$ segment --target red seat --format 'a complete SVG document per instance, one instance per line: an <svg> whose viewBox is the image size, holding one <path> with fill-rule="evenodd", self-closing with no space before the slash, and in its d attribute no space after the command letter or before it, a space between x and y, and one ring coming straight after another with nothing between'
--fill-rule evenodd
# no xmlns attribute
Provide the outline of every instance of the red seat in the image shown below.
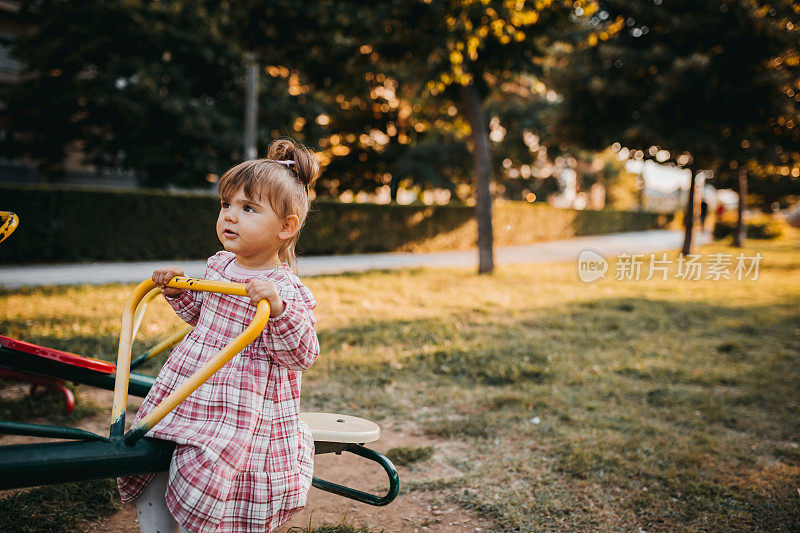
<svg viewBox="0 0 800 533"><path fill-rule="evenodd" d="M113 374L116 368L114 364L94 358L86 357L71 353L44 347L31 343L14 339L0 335L0 345L7 348L71 365L107 374Z"/></svg>

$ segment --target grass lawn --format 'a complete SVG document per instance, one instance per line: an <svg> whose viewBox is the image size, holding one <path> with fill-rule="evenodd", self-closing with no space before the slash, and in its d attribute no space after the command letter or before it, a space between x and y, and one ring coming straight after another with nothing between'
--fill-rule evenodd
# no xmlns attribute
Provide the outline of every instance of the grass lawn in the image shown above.
<svg viewBox="0 0 800 533"><path fill-rule="evenodd" d="M785 531L800 529L800 251L796 237L779 242L748 241L745 256L762 255L758 280L676 280L674 263L668 280L616 281L613 259L606 279L589 284L579 281L575 264L505 266L492 276L477 276L470 270L411 270L306 278L318 301L318 330L322 348L320 360L305 374L304 409L348 412L384 423L415 425L433 436L467 442L469 452L445 458L462 473L455 478L404 485L406 491L444 490L450 500L493 519L497 531L735 529ZM132 285L21 290L0 294L0 333L87 355L114 359L122 304ZM180 324L166 304L157 302L144 321L139 351L149 346ZM740 251L719 243L699 248L704 263L712 253L736 254ZM423 461L440 451L424 450ZM164 358L146 368L154 373Z"/></svg>

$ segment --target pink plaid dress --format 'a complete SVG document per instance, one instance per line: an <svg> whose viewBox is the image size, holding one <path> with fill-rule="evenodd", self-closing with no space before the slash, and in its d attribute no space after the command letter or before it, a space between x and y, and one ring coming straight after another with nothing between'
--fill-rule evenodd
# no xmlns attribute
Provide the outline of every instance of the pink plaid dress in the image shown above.
<svg viewBox="0 0 800 533"><path fill-rule="evenodd" d="M286 266L263 273L260 277L275 283L286 306L281 316L270 319L262 334L229 362L151 430L147 435L178 443L169 468L169 485L166 498L171 513L184 528L193 532L238 532L271 531L304 507L312 479L314 444L309 429L299 418L301 372L314 362L319 353L313 310L316 304L313 295ZM243 330L254 318L255 308L246 297L184 291L178 297L168 299L178 315L195 328L173 351L139 410L134 421L139 420ZM229 252L219 252L207 261L206 279L245 282L249 280L224 277L225 268L236 256ZM153 474L119 478L118 485L123 501L134 500L149 483Z"/></svg>

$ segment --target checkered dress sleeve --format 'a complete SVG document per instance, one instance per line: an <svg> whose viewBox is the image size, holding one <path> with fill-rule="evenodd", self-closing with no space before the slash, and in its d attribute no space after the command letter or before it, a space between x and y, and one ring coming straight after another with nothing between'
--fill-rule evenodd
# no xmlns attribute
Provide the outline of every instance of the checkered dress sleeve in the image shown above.
<svg viewBox="0 0 800 533"><path fill-rule="evenodd" d="M310 308L299 300L285 300L285 309L279 316L270 320L261 336L265 344L268 356L277 364L292 370L302 371L309 367L317 358L320 351L318 339L314 327L316 320Z"/></svg>
<svg viewBox="0 0 800 533"><path fill-rule="evenodd" d="M184 290L176 296L172 297L165 295L165 299L172 307L181 319L190 325L196 326L199 318L203 296L203 292L187 290Z"/></svg>

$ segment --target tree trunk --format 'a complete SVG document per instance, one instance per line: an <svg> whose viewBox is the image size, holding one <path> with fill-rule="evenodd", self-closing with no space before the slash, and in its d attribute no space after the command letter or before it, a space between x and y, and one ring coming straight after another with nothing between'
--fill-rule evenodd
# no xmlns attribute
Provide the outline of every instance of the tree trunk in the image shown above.
<svg viewBox="0 0 800 533"><path fill-rule="evenodd" d="M641 186L637 188L637 197L638 211L644 211L645 205L645 191L644 180L640 177L637 179L641 180Z"/></svg>
<svg viewBox="0 0 800 533"><path fill-rule="evenodd" d="M740 248L744 246L746 238L746 224L744 218L744 213L747 207L747 201L748 187L746 170L743 164L740 164L738 174L738 196L737 219L737 226L733 238L733 246Z"/></svg>
<svg viewBox="0 0 800 533"><path fill-rule="evenodd" d="M488 127L481 103L474 85L460 86L460 94L465 113L470 123L474 162L476 177L476 214L478 229L479 273L490 273L494 271L492 222L490 185L491 179L491 156L489 146Z"/></svg>
<svg viewBox="0 0 800 533"><path fill-rule="evenodd" d="M253 53L247 53L245 59L247 75L247 82L245 112L244 153L244 160L252 160L257 158L257 149L256 145L258 105L258 64Z"/></svg>
<svg viewBox="0 0 800 533"><path fill-rule="evenodd" d="M397 196L400 182L400 178L397 172L394 172L390 181L390 202L397 202Z"/></svg>
<svg viewBox="0 0 800 533"><path fill-rule="evenodd" d="M688 167L691 174L689 191L684 216L684 222L685 232L684 241L682 249L682 254L687 255L691 254L691 248L693 231L695 224L696 183L696 174L694 164Z"/></svg>

